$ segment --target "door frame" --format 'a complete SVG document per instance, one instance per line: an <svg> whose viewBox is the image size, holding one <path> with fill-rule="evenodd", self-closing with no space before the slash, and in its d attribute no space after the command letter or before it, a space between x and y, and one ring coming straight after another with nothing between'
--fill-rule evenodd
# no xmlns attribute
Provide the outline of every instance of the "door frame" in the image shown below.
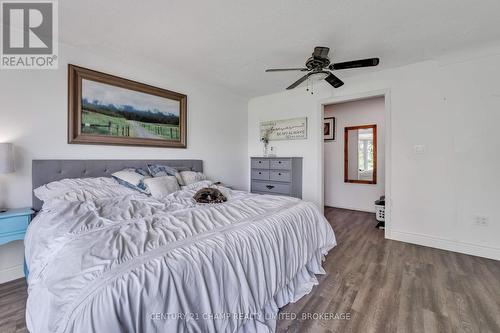
<svg viewBox="0 0 500 333"><path fill-rule="evenodd" d="M392 143L391 139L392 135L391 112L391 96L390 89L369 91L353 94L340 95L321 100L318 107L320 116L316 125L318 129L323 129L324 110L325 106L335 104L355 101L377 97L384 97L385 119L385 194L386 198L385 207L385 238L391 238L391 227L392 193L391 189L392 177ZM320 153L320 160L318 174L320 175L317 186L318 190L318 196L320 199L322 210L324 207L324 146L323 131L321 130L321 134L318 143L318 150Z"/></svg>

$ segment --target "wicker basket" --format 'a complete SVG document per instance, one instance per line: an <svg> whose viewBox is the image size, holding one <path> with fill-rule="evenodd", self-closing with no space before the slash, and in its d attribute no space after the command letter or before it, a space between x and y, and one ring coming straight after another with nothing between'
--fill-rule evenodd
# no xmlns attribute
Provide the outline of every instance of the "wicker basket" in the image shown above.
<svg viewBox="0 0 500 333"><path fill-rule="evenodd" d="M383 205L375 205L376 213L376 220L380 222L385 222L385 206Z"/></svg>

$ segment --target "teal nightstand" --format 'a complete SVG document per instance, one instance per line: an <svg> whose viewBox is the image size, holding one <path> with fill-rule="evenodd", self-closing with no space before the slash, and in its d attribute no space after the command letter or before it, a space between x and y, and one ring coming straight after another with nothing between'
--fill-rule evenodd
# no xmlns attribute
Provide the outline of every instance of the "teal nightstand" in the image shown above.
<svg viewBox="0 0 500 333"><path fill-rule="evenodd" d="M0 213L0 245L8 243L12 241L19 240L24 240L26 230L34 212L29 208L22 208L20 209L15 209L7 210L6 212ZM25 264L24 269L27 276L27 268Z"/></svg>

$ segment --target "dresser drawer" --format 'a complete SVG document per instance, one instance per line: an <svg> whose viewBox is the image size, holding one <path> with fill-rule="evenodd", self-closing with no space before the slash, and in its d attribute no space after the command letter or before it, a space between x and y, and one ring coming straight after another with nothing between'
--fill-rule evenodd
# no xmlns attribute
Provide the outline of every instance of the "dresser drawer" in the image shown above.
<svg viewBox="0 0 500 333"><path fill-rule="evenodd" d="M266 193L273 193L289 195L291 192L291 188L290 184L284 184L268 182L253 182L252 185L252 191L256 191Z"/></svg>
<svg viewBox="0 0 500 333"><path fill-rule="evenodd" d="M269 170L266 170L252 169L251 174L252 172L252 179L261 180L269 180L270 178L270 174Z"/></svg>
<svg viewBox="0 0 500 333"><path fill-rule="evenodd" d="M269 160L267 159L252 159L251 162L251 167L254 168L265 169L269 169Z"/></svg>
<svg viewBox="0 0 500 333"><path fill-rule="evenodd" d="M290 182L291 180L291 172L287 171L279 171L273 170L271 171L270 172L269 179L273 181Z"/></svg>
<svg viewBox="0 0 500 333"><path fill-rule="evenodd" d="M251 168L250 173L251 193L268 194L297 197L302 198L302 157L281 156L265 157L256 156L251 158Z"/></svg>
<svg viewBox="0 0 500 333"><path fill-rule="evenodd" d="M4 219L0 219L0 233L10 233L22 231L25 231L28 226L30 218L29 216L13 216L15 217L11 217Z"/></svg>
<svg viewBox="0 0 500 333"><path fill-rule="evenodd" d="M289 159L271 159L270 162L270 168L273 169L283 169L290 170L292 165L291 164L291 160Z"/></svg>

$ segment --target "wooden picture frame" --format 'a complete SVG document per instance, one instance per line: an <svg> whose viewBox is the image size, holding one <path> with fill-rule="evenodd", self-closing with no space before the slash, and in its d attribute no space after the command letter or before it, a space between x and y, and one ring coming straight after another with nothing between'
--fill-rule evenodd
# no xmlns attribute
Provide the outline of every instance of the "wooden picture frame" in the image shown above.
<svg viewBox="0 0 500 333"><path fill-rule="evenodd" d="M77 66L68 64L68 144L87 144L141 146L177 148L186 148L187 128L187 96L179 93ZM85 121L82 120L85 115Z"/></svg>
<svg viewBox="0 0 500 333"><path fill-rule="evenodd" d="M377 124L371 125L363 125L359 126L345 127L344 132L344 182L347 183L370 184L377 184ZM349 179L348 168L348 132L351 130L358 130L361 129L373 129L373 175L371 181L365 180L357 180Z"/></svg>

